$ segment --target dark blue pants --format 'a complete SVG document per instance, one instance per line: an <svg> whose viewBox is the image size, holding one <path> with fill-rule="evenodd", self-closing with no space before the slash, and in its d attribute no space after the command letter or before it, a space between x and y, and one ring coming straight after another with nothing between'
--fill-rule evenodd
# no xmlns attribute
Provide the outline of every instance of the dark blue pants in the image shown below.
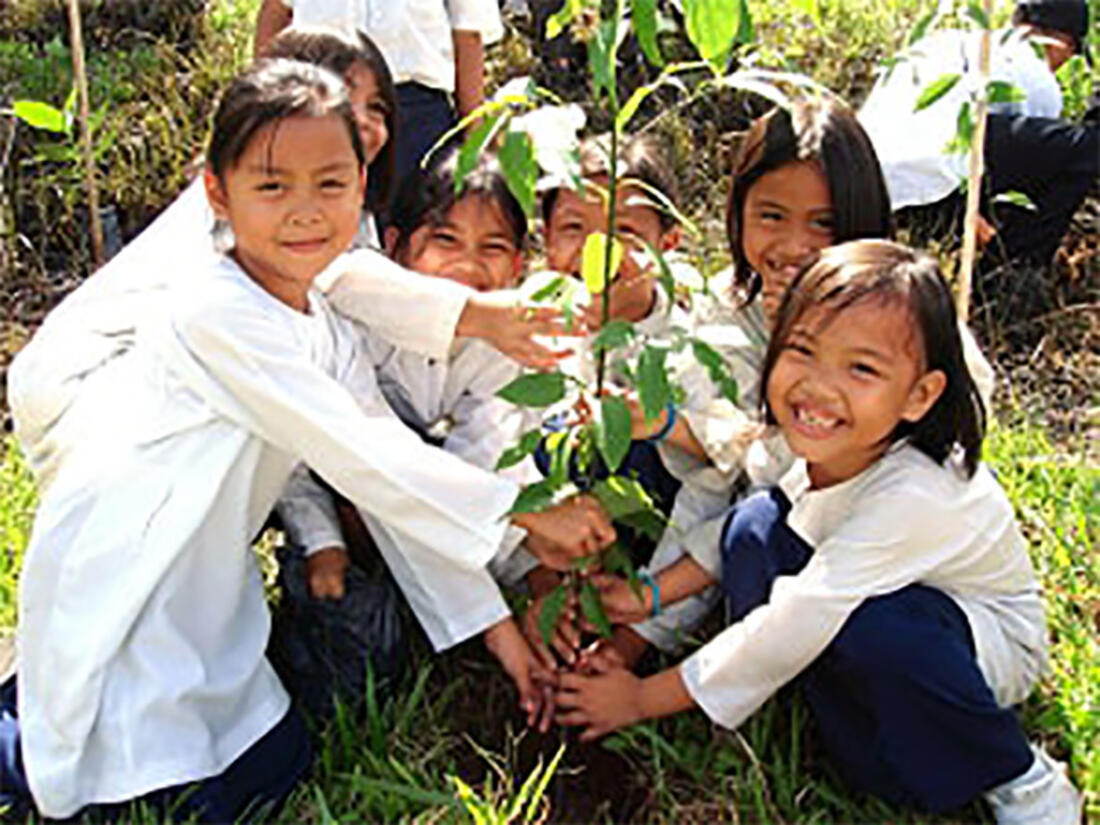
<svg viewBox="0 0 1100 825"><path fill-rule="evenodd" d="M930 587L911 585L893 593L866 600L847 620L837 637L796 680L813 714L822 740L843 775L855 787L892 803L936 812L958 807L1027 770L1034 759L1013 710L999 707L976 662L971 632L964 613L950 597ZM799 572L813 552L785 523L791 506L782 492L775 488L746 499L731 514L722 535L722 588L735 623L768 599L776 577Z"/></svg>
<svg viewBox="0 0 1100 825"><path fill-rule="evenodd" d="M398 104L398 129L395 164L396 181L400 182L421 160L430 148L449 130L457 124L456 114L447 93L412 81L396 85Z"/></svg>
<svg viewBox="0 0 1100 825"><path fill-rule="evenodd" d="M165 820L219 823L272 820L296 784L307 772L313 754L305 726L293 706L276 725L226 768L222 774L199 781L157 790L134 801L145 805ZM14 676L0 686L0 807L9 806L7 814L13 818L24 816L34 808L21 757L19 721L16 708L17 684ZM86 807L79 815L107 821L126 821L130 815L130 802Z"/></svg>

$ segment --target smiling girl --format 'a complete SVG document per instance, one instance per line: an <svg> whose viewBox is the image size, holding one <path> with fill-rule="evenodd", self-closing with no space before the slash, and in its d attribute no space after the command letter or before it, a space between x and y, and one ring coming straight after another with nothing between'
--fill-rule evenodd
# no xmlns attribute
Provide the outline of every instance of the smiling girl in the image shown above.
<svg viewBox="0 0 1100 825"><path fill-rule="evenodd" d="M965 364L951 293L932 259L887 241L857 241L830 248L796 280L780 306L763 370L766 418L778 426L798 460L777 486L738 504L721 530L721 573L687 561L665 571L670 596L718 579L734 623L678 667L645 679L599 665L595 676L564 675L558 699L563 723L584 726L587 739L631 723L698 706L724 727L737 728L777 690L793 680L802 690L830 756L851 785L895 804L942 812L985 794L1000 822L1078 823L1081 801L1059 764L1037 748L1029 747L1012 708L1029 694L1046 664L1046 639L1039 588L1009 501L980 456L985 423L981 402ZM606 604L621 616L638 604L625 584L607 592Z"/></svg>

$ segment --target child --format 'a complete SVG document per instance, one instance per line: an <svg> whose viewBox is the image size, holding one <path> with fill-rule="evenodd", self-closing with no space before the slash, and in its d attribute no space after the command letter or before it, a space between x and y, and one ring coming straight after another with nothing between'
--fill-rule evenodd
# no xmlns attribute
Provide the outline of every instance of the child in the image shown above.
<svg viewBox="0 0 1100 825"><path fill-rule="evenodd" d="M26 789L43 816L68 817L86 806L142 798L179 816L229 822L259 806L278 805L308 765L309 751L302 724L264 656L269 621L263 586L249 543L299 461L307 464L354 501L413 538L443 548L448 562L474 570L494 555L507 525L500 518L516 495L517 485L426 448L391 415L375 391L373 367L356 353L355 339L310 284L347 245L356 231L365 182L365 155L340 78L307 64L276 60L248 71L231 84L215 116L203 184L217 216L230 223L235 241L230 255L202 259L153 316L141 319L136 346L91 375L67 412L60 459L42 497L21 577L18 648L18 706L2 708L4 795ZM562 549L550 564L567 565L567 556L591 552L613 535L598 509L580 499L563 512L517 517L514 523L555 540ZM529 712L535 713L534 659L514 624L505 619L486 631L486 642L521 686Z"/></svg>
<svg viewBox="0 0 1100 825"><path fill-rule="evenodd" d="M932 259L887 241L858 241L833 247L797 279L780 307L763 370L766 418L780 429L798 460L776 488L741 502L722 529L720 571L713 552L682 560L660 574L666 599L719 578L735 623L676 668L645 679L606 668L596 676L564 675L558 699L563 723L584 726L589 739L624 725L698 706L723 726L736 728L787 681L800 684L832 758L854 786L894 803L941 812L986 794L1000 822L1078 823L1081 802L1060 765L1027 743L1011 707L1026 697L1046 664L1043 606L1024 542L1005 494L980 458L984 426L983 407L965 364L951 292ZM608 608L638 604L625 582L604 582Z"/></svg>
<svg viewBox="0 0 1100 825"><path fill-rule="evenodd" d="M848 107L825 99L796 102L790 111L778 109L754 121L735 153L727 212L727 231L733 263L732 282L719 282L708 300L698 300L693 313L694 333L722 353L739 385L739 407L714 401L706 419L684 412L702 434L715 466L725 470L726 487L714 478L711 491L696 485L680 494L672 521L654 555L649 572L655 572L680 557L686 542L713 544L735 489L745 490L776 483L792 460L781 436L757 441L758 378L778 305L793 275L829 243L890 235L890 207L885 185L871 142ZM607 653L615 663L632 666L650 642L667 651L676 650L713 605L718 594L711 591L666 607L664 598L657 614L630 628L616 627L613 639L596 647L599 654ZM961 328L969 368L979 381L983 399L988 406L992 380L991 369L965 327ZM703 370L693 365L681 380L703 399L719 397Z"/></svg>
<svg viewBox="0 0 1100 825"><path fill-rule="evenodd" d="M526 216L510 191L493 156L482 156L466 177L461 194L456 195L454 181L457 153L407 177L399 191L385 235L387 251L403 266L423 274L453 280L480 291L512 288L520 275L527 228ZM532 425L524 411L494 394L521 373L519 365L478 340L458 340L443 362L395 347L360 325L366 351L377 369L380 387L396 414L424 439L484 470L493 471L501 453ZM360 514L437 650L466 638L489 605L501 602L489 576L446 587L438 570L419 570L416 561L424 553L410 551L408 539L396 535L366 511ZM311 507L303 499L327 496L317 485L306 485L283 503L284 523L306 552L309 587L315 597L342 600L349 554L327 507ZM498 579L512 585L536 563L531 555L517 551L525 536L522 530L511 530L490 567ZM502 472L520 483L538 480L530 460Z"/></svg>
<svg viewBox="0 0 1100 825"><path fill-rule="evenodd" d="M196 260L214 252L214 217L206 201L201 180L196 180L173 204L119 254L61 302L15 359L9 373L9 399L24 451L42 483L49 478L58 458L58 429L88 377L132 348L138 321L162 303L174 282L191 279ZM551 352L531 339L531 334L563 333L548 308L539 308L526 317L514 297L477 295L458 285L413 276L381 255L365 252L343 257L326 272L323 287L346 314L359 318L396 343L431 356L445 357L455 334L484 337L513 356L536 367L556 363ZM288 29L269 45L272 55L317 63L345 78L368 162L371 176L383 178L378 197L387 197L392 148L394 97L388 71L377 50L365 35L322 29ZM364 225L374 231L369 212L383 202L367 198Z"/></svg>
<svg viewBox="0 0 1100 825"><path fill-rule="evenodd" d="M484 100L484 47L503 36L498 6L493 0L408 0L397 2L372 0L263 0L257 20L256 53L262 54L270 38L293 21L294 25L325 23L362 27L380 46L396 77L400 121L397 148L397 180L403 179L422 159L426 152L461 118L475 110Z"/></svg>

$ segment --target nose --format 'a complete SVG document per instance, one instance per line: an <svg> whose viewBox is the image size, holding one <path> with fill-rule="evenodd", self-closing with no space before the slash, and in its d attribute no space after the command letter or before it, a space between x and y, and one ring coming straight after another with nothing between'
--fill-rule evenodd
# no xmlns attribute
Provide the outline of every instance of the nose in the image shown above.
<svg viewBox="0 0 1100 825"><path fill-rule="evenodd" d="M448 268L451 277L462 282L479 291L488 291L495 288L489 268L474 254L462 254L453 259Z"/></svg>
<svg viewBox="0 0 1100 825"><path fill-rule="evenodd" d="M288 220L297 225L307 225L319 222L323 217L323 213L317 201L307 192L302 192L290 205L290 210L288 214Z"/></svg>
<svg viewBox="0 0 1100 825"><path fill-rule="evenodd" d="M820 249L820 245L809 230L805 227L796 227L784 239L780 247L780 251L785 263L802 265L808 262Z"/></svg>

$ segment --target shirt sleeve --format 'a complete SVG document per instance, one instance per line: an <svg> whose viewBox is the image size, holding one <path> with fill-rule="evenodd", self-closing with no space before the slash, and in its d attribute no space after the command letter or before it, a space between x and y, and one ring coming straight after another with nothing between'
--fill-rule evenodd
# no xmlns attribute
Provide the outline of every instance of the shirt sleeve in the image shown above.
<svg viewBox="0 0 1100 825"><path fill-rule="evenodd" d="M807 667L831 642L852 612L866 599L894 591L913 582L958 550L951 542L952 526L959 527L946 510L927 498L895 487L861 498L858 511L817 547L807 565L796 575L776 578L769 600L723 632L681 664L681 675L690 694L711 718L728 728L736 728L778 689Z"/></svg>
<svg viewBox="0 0 1100 825"><path fill-rule="evenodd" d="M303 347L286 329L286 319L248 301L229 301L191 312L173 324L177 350L170 360L214 408L269 443L299 458L350 500L424 545L435 547L466 566L481 567L497 552L507 523L500 517L510 508L519 486L424 444L394 416L378 390L368 358L356 357L339 382L310 361Z"/></svg>
<svg viewBox="0 0 1100 825"><path fill-rule="evenodd" d="M308 556L322 549L345 546L339 520L331 494L311 474L307 467L299 465L293 473L282 496L276 507L291 542Z"/></svg>
<svg viewBox="0 0 1100 825"><path fill-rule="evenodd" d="M341 313L366 325L396 346L430 357L445 359L454 338L455 328L469 298L473 293L469 288L448 279L425 276L407 270L374 250L364 249L341 256L316 281L331 302Z"/></svg>
<svg viewBox="0 0 1100 825"><path fill-rule="evenodd" d="M448 0L447 7L452 30L459 31L475 31L480 33L484 44L494 43L502 38L504 31L496 0Z"/></svg>

